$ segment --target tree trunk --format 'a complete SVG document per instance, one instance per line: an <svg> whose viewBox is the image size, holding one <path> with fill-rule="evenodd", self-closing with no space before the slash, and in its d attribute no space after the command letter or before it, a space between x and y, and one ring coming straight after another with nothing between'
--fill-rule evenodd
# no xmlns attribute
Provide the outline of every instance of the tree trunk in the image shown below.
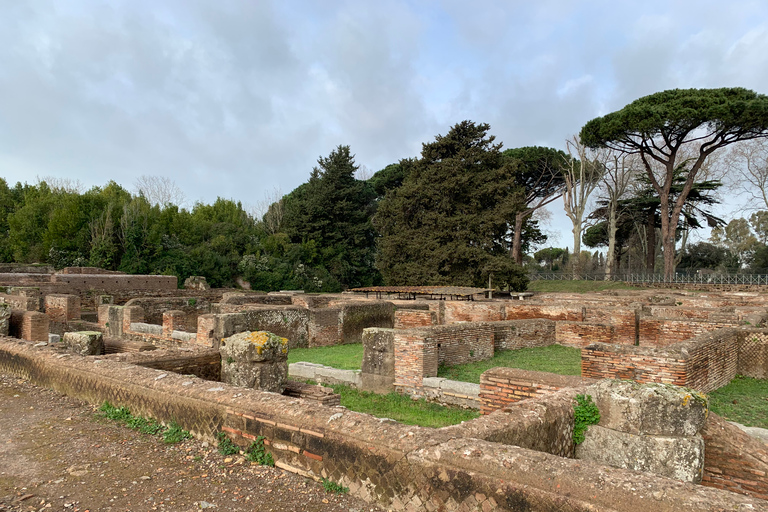
<svg viewBox="0 0 768 512"><path fill-rule="evenodd" d="M613 276L616 259L616 242L617 220L617 206L615 201L611 201L609 207L609 215L608 236L609 240L608 249L606 257L606 267L605 280L611 280Z"/></svg>
<svg viewBox="0 0 768 512"><path fill-rule="evenodd" d="M520 212L515 215L515 220L512 250L512 256L514 260L518 265L522 265L522 249L521 244L522 228L527 212Z"/></svg>
<svg viewBox="0 0 768 512"><path fill-rule="evenodd" d="M573 227L572 229L574 245L573 254L580 254L581 230L582 221L581 216L577 216L572 219L573 223ZM579 279L579 258L575 258L572 262L572 279L576 280Z"/></svg>
<svg viewBox="0 0 768 512"><path fill-rule="evenodd" d="M648 215L646 229L646 260L645 264L647 273L653 273L655 268L656 254L656 238L655 215L652 210Z"/></svg>

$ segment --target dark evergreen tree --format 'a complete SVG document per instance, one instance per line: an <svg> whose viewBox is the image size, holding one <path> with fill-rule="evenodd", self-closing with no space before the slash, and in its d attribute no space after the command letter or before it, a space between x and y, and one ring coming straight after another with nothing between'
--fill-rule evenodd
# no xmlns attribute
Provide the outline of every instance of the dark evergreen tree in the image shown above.
<svg viewBox="0 0 768 512"><path fill-rule="evenodd" d="M298 244L315 243L318 253L315 263L326 270L343 288L370 285L378 282L379 277L374 265L375 236L371 223L375 194L371 184L356 179L354 175L358 168L348 146L338 146L329 156L318 158L318 166L314 168L308 182L300 186L285 197L284 230L291 242Z"/></svg>
<svg viewBox="0 0 768 512"><path fill-rule="evenodd" d="M374 223L380 235L377 264L387 284L420 285L459 285L482 286L487 284L489 274L493 274L493 282L524 290L528 282L521 268L514 263L509 254L510 223L520 206L519 188L515 183L513 169L502 157L500 144L494 144L494 137L487 135L489 125L464 121L454 126L445 136L438 135L433 143L423 144L421 158L411 163L412 167L399 188L391 189L379 204Z"/></svg>

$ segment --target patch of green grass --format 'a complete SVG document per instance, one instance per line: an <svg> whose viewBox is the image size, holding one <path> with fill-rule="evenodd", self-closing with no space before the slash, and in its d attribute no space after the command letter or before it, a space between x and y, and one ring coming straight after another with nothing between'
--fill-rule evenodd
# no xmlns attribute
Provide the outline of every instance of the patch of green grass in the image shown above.
<svg viewBox="0 0 768 512"><path fill-rule="evenodd" d="M361 369L363 354L363 344L348 344L325 347L291 349L288 354L288 363L303 362L307 362L325 365L338 369L351 370L357 370Z"/></svg>
<svg viewBox="0 0 768 512"><path fill-rule="evenodd" d="M341 405L353 411L370 414L380 418L389 418L404 424L436 428L453 425L479 417L478 411L446 406L429 402L423 399L415 400L409 397L394 392L384 395L354 389L344 385L330 385L334 392L340 394Z"/></svg>
<svg viewBox="0 0 768 512"><path fill-rule="evenodd" d="M585 293L609 290L627 290L638 289L638 287L633 287L622 282L606 281L574 280L536 280L529 282L528 291L544 292L549 293L559 292L576 293Z"/></svg>
<svg viewBox="0 0 768 512"><path fill-rule="evenodd" d="M506 367L554 373L564 375L581 375L581 351L577 348L566 347L559 345L549 345L551 346L497 351L492 359L448 367L441 366L438 371L438 377L465 382L479 383L481 374L489 369L496 367Z"/></svg>
<svg viewBox="0 0 768 512"><path fill-rule="evenodd" d="M758 379L741 376L737 376L727 385L708 394L710 410L726 419L748 426L768 428L768 379Z"/></svg>
<svg viewBox="0 0 768 512"><path fill-rule="evenodd" d="M116 407L106 400L102 405L99 410L104 417L122 424L130 428L145 434L162 436L164 442L168 444L175 444L192 437L191 433L185 430L173 420L167 428L154 419L135 416L125 407Z"/></svg>

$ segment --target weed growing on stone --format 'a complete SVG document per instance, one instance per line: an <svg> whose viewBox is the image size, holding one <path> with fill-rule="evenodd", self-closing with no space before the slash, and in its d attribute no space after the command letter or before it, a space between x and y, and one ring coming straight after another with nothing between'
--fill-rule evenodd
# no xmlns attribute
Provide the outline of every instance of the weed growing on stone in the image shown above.
<svg viewBox="0 0 768 512"><path fill-rule="evenodd" d="M170 444L175 444L192 437L191 433L181 428L176 422L172 422L167 428L154 419L135 416L125 407L116 407L106 400L99 410L104 417L122 424L129 428L136 430L144 434L162 436L165 443Z"/></svg>
<svg viewBox="0 0 768 512"><path fill-rule="evenodd" d="M321 478L322 485L326 492L340 494L349 492L349 488L340 485L326 478Z"/></svg>
<svg viewBox="0 0 768 512"><path fill-rule="evenodd" d="M585 433L590 425L598 424L600 417L600 413L596 405L592 400L590 395L577 394L576 399L577 404L574 408L574 419L573 442L577 445L582 443L585 439Z"/></svg>
<svg viewBox="0 0 768 512"><path fill-rule="evenodd" d="M274 466L274 459L270 453L266 452L264 444L264 436L258 436L256 440L245 450L245 458L252 462L255 462L261 465Z"/></svg>
<svg viewBox="0 0 768 512"><path fill-rule="evenodd" d="M220 454L225 455L232 455L240 453L240 448L231 441L224 432L219 432L217 435L218 444L217 448Z"/></svg>

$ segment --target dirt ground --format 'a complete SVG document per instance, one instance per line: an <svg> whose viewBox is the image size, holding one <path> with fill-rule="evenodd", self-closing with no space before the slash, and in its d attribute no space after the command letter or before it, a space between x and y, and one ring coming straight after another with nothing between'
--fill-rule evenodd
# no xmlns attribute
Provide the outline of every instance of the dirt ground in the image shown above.
<svg viewBox="0 0 768 512"><path fill-rule="evenodd" d="M223 456L207 443L190 439L176 445L166 445L157 437L141 434L99 416L93 406L10 376L0 375L0 511L63 511L67 512L124 511L264 511L330 511L363 512L384 510L345 494L327 493L319 483L279 469L255 465L240 456Z"/></svg>

